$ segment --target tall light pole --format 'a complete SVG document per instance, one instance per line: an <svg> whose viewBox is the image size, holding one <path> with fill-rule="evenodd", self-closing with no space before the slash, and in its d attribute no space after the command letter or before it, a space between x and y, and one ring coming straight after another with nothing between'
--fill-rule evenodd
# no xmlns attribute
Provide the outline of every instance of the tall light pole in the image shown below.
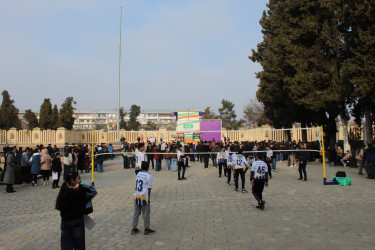
<svg viewBox="0 0 375 250"><path fill-rule="evenodd" d="M119 65L118 72L118 88L117 113L117 141L120 141L120 78L121 60L121 38L122 12L122 7L120 7L120 21L119 40L119 50L118 67Z"/></svg>

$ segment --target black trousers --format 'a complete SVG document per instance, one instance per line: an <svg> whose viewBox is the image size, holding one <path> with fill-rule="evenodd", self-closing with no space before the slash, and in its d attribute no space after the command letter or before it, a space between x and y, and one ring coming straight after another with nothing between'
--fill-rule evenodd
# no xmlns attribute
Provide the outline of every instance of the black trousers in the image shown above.
<svg viewBox="0 0 375 250"><path fill-rule="evenodd" d="M264 189L265 181L265 179L254 179L252 189L252 193L255 198L258 202L258 204L261 204L262 198L262 193Z"/></svg>
<svg viewBox="0 0 375 250"><path fill-rule="evenodd" d="M147 163L149 164L151 161L152 165L152 169L154 169L154 158L149 156L146 158L148 159Z"/></svg>
<svg viewBox="0 0 375 250"><path fill-rule="evenodd" d="M22 166L21 170L22 180L23 182L27 182L29 181L30 171L30 167L28 166Z"/></svg>
<svg viewBox="0 0 375 250"><path fill-rule="evenodd" d="M58 176L58 179L57 180L53 180L52 187L58 187L59 180L61 175L61 172L57 172Z"/></svg>
<svg viewBox="0 0 375 250"><path fill-rule="evenodd" d="M273 162L267 161L266 164L267 164L268 172L269 177L272 178L272 170L271 163Z"/></svg>
<svg viewBox="0 0 375 250"><path fill-rule="evenodd" d="M10 193L14 191L13 184L7 184L6 191L6 192Z"/></svg>
<svg viewBox="0 0 375 250"><path fill-rule="evenodd" d="M184 177L186 170L186 165L185 167L183 160L182 162L178 161L178 176L180 177L180 173L182 169L182 177L180 178L185 178Z"/></svg>
<svg viewBox="0 0 375 250"><path fill-rule="evenodd" d="M204 160L204 168L208 168L209 160L209 155L205 155L203 156Z"/></svg>
<svg viewBox="0 0 375 250"><path fill-rule="evenodd" d="M188 167L189 167L188 161L189 163L189 158L186 157L185 162L185 166Z"/></svg>
<svg viewBox="0 0 375 250"><path fill-rule="evenodd" d="M64 163L64 170L63 179L65 180L68 175L69 175L70 171L70 166L69 165L65 165Z"/></svg>
<svg viewBox="0 0 375 250"><path fill-rule="evenodd" d="M229 167L226 168L227 179L227 183L230 184L231 178L232 169Z"/></svg>
<svg viewBox="0 0 375 250"><path fill-rule="evenodd" d="M125 168L129 168L129 166L128 157L126 156L127 157L123 157L123 167Z"/></svg>
<svg viewBox="0 0 375 250"><path fill-rule="evenodd" d="M43 177L43 181L49 181L50 171L51 170L41 170L41 173Z"/></svg>
<svg viewBox="0 0 375 250"><path fill-rule="evenodd" d="M217 164L216 159L216 154L211 154L212 162L214 167L215 166L216 168Z"/></svg>
<svg viewBox="0 0 375 250"><path fill-rule="evenodd" d="M238 179L240 178L238 178L240 175L242 184L242 189L245 189L245 173L243 169L236 169L234 175L235 184L235 188L238 189Z"/></svg>
<svg viewBox="0 0 375 250"><path fill-rule="evenodd" d="M299 164L299 166L298 170L300 175L300 179L302 179L303 178L306 182L307 178L306 169L307 161L304 161L301 165L301 161ZM303 175L302 174L303 171ZM302 176L304 175L304 177Z"/></svg>
<svg viewBox="0 0 375 250"><path fill-rule="evenodd" d="M82 249L80 250L86 249L85 246L85 229L83 215L81 218L70 220L65 221L61 221L61 248L62 250L73 249Z"/></svg>
<svg viewBox="0 0 375 250"><path fill-rule="evenodd" d="M222 175L222 169L224 164L223 163L219 163L218 165L219 169L219 177L223 176Z"/></svg>

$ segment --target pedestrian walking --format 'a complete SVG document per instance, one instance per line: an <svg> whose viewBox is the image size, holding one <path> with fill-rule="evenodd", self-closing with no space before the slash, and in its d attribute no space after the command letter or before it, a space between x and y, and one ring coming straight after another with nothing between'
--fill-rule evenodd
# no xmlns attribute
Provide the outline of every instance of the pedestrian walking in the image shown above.
<svg viewBox="0 0 375 250"><path fill-rule="evenodd" d="M300 147L302 151L301 150L299 153L298 159L299 163L299 167L298 169L300 177L298 180L308 181L307 180L306 168L307 162L307 152L305 151L303 151L306 147L306 145L305 144L301 144Z"/></svg>
<svg viewBox="0 0 375 250"><path fill-rule="evenodd" d="M252 189L252 193L259 205L255 207L262 210L264 210L265 206L265 202L263 199L262 193L263 193L264 186L268 187L268 170L269 170L267 165L262 159L262 154L258 154L257 156L257 160L253 162L251 169L250 184L251 182Z"/></svg>
<svg viewBox="0 0 375 250"><path fill-rule="evenodd" d="M44 186L48 186L49 184L49 178L51 171L51 165L52 161L51 157L48 153L48 150L46 149L42 149L41 154L41 171L43 178L43 184Z"/></svg>

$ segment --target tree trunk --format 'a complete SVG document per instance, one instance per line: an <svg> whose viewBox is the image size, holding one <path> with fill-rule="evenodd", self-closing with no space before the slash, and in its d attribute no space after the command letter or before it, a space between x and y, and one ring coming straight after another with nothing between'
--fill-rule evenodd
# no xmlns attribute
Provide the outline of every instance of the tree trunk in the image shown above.
<svg viewBox="0 0 375 250"><path fill-rule="evenodd" d="M367 104L364 108L365 121L364 128L365 137L366 139L365 144L367 145L372 143L372 120L370 107Z"/></svg>
<svg viewBox="0 0 375 250"><path fill-rule="evenodd" d="M307 141L307 130L303 128L306 128L306 123L301 123L302 133L302 142L306 143Z"/></svg>
<svg viewBox="0 0 375 250"><path fill-rule="evenodd" d="M328 122L327 126L325 128L326 132L325 132L329 139L329 144L327 145L335 145L337 141L336 140L337 127L335 118L336 118L335 116L331 115L329 115Z"/></svg>
<svg viewBox="0 0 375 250"><path fill-rule="evenodd" d="M344 152L346 152L348 149L350 152L350 146L348 136L348 120L344 119L342 119L343 129L343 134L344 140L343 144L344 148Z"/></svg>

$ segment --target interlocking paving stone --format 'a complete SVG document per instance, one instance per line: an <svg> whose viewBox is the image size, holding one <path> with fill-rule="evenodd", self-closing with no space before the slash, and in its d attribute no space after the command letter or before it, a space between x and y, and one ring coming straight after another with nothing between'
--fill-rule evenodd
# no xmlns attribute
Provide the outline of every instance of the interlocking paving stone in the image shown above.
<svg viewBox="0 0 375 250"><path fill-rule="evenodd" d="M143 236L143 218L139 219L140 234L134 236L130 235L133 210L134 170L124 169L120 166L112 166L110 160L104 164L105 172L100 174L95 173L95 184L99 195L93 199L94 213L90 215L97 224L92 231L86 230L86 249L328 249L332 248L349 249L375 249L375 215L374 211L375 199L375 180L369 180L362 176L357 176L357 169L338 167L327 167L327 176L331 177L339 170L345 170L354 181L350 187L326 186L322 185L322 165L318 163L307 163L308 182L298 181L298 169L286 167L286 161L278 164L278 172L274 173L269 186L263 193L267 208L263 211L255 209L256 203L251 193L248 170L246 177L246 188L250 193L233 193L234 185L226 186L226 177L218 178L218 169L211 167L204 169L202 163L190 163L191 167L187 168L187 181L177 181L177 173L163 170L159 172L149 171L153 176L154 185L151 196L151 227L157 231L156 235ZM60 213L54 209L55 201L59 190L39 185L35 187L15 185L16 193L6 194L4 185L0 187L0 249L58 249L60 245ZM85 183L91 183L91 174L82 173Z"/></svg>

